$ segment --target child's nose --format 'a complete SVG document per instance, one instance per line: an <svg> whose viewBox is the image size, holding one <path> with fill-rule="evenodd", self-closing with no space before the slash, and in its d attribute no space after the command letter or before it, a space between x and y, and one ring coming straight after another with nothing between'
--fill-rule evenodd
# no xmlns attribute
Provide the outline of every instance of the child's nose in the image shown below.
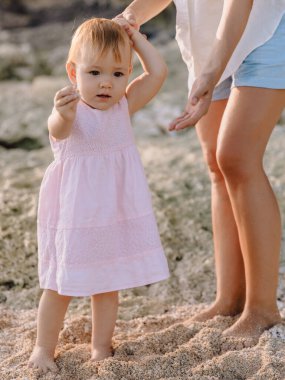
<svg viewBox="0 0 285 380"><path fill-rule="evenodd" d="M102 81L100 84L100 88L111 88L112 86L111 81L105 80L106 81Z"/></svg>

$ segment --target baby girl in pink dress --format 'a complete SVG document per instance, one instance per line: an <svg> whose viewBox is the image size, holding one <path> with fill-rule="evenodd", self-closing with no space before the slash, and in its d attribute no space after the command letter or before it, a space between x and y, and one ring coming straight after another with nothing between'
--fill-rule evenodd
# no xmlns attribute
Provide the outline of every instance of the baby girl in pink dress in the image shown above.
<svg viewBox="0 0 285 380"><path fill-rule="evenodd" d="M149 284L166 279L169 275L167 262L161 244L152 207L150 195L141 161L135 143L129 116L145 105L159 90L166 76L167 70L164 62L153 46L137 31L126 24L119 25L111 20L93 18L84 22L76 31L73 37L66 66L67 72L72 85L62 89L55 94L54 107L48 121L51 146L54 154L54 160L47 169L42 182L39 199L38 221L39 272L40 286L44 290L40 302L38 314L37 340L28 365L43 372L57 370L54 360L55 349L66 310L72 296L91 296L93 330L92 335L92 360L101 360L112 355L111 341L116 321L118 302L118 290ZM128 84L131 67L132 46L142 63L143 73Z"/></svg>

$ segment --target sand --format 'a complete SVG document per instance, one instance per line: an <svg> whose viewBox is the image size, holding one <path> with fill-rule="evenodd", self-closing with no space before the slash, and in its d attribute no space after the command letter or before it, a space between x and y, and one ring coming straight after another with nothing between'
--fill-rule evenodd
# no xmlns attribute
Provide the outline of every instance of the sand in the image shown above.
<svg viewBox="0 0 285 380"><path fill-rule="evenodd" d="M48 380L52 379L69 380L93 380L97 379L112 380L122 379L127 380L139 379L144 380L164 379L173 380L187 379L200 380L237 380L241 379L262 380L284 379L285 369L285 326L280 324L276 326L262 335L257 345L252 346L250 342L244 339L227 339L222 336L222 331L235 320L229 317L217 317L205 323L189 322L189 317L197 311L197 307L186 306L174 308L168 312L160 315L134 319L127 322L118 320L113 342L115 350L114 356L99 363L90 362L90 343L91 322L90 317L78 317L68 318L60 335L56 361L59 369L59 374L51 374L41 375L34 370L27 369L26 365L35 339L35 324L36 310L32 310L18 314L10 311L3 311L0 321L1 333L1 380L11 379L32 380L37 379Z"/></svg>

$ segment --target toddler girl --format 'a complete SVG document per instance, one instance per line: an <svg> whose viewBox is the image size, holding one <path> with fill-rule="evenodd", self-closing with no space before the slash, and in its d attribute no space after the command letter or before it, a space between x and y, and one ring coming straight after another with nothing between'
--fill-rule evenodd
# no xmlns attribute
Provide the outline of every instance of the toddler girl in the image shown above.
<svg viewBox="0 0 285 380"><path fill-rule="evenodd" d="M40 286L44 289L40 302L38 314L37 340L28 365L44 372L48 370L55 371L54 354L59 334L67 307L72 296L91 296L92 314L92 360L101 360L112 355L111 341L116 321L118 302L118 290L152 283L168 278L168 266L161 244L151 203L151 199L139 155L135 143L129 116L145 105L159 90L166 76L166 65L156 50L140 33L128 25L119 25L111 20L94 18L84 22L76 31L73 37L66 66L67 72L72 85L58 91L54 100L54 108L48 120L50 140L55 159L47 169L40 189L38 219L39 271ZM131 62L132 45L138 55L144 71L128 85L128 79L132 69Z"/></svg>

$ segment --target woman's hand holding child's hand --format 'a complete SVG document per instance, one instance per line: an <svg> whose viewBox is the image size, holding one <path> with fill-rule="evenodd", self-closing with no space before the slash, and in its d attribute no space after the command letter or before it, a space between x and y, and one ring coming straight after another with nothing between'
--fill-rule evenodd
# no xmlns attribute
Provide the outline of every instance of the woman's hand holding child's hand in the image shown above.
<svg viewBox="0 0 285 380"><path fill-rule="evenodd" d="M210 73L209 75L202 75L196 79L193 85L192 90L185 108L185 111L178 117L171 122L169 128L170 131L184 129L195 125L208 111L210 105L215 82L213 81L213 77ZM142 34L138 32L139 26L137 23L135 14L130 9L113 18L118 23L125 29L129 36L134 48L135 48L135 37Z"/></svg>
<svg viewBox="0 0 285 380"><path fill-rule="evenodd" d="M134 13L130 10L126 10L126 11L116 16L113 20L118 23L121 24L121 22L126 22L130 25L137 30L139 30L139 26L136 20L136 17Z"/></svg>
<svg viewBox="0 0 285 380"><path fill-rule="evenodd" d="M69 122L74 120L76 112L76 108L77 104L80 99L80 96L78 90L73 86L67 86L56 93L54 100L54 104L55 108L60 115L62 119Z"/></svg>
<svg viewBox="0 0 285 380"><path fill-rule="evenodd" d="M113 20L116 22L124 28L124 29L127 33L130 39L132 45L135 49L135 37L138 36L143 36L145 39L146 37L147 36L141 34L138 30L138 28L136 28L127 20L123 17L119 17L120 15Z"/></svg>
<svg viewBox="0 0 285 380"><path fill-rule="evenodd" d="M135 50L136 50L136 39L138 38L142 38L147 39L146 35L142 34L137 30L130 25L130 24L127 23L124 25L123 26L127 33L130 39L132 45Z"/></svg>

